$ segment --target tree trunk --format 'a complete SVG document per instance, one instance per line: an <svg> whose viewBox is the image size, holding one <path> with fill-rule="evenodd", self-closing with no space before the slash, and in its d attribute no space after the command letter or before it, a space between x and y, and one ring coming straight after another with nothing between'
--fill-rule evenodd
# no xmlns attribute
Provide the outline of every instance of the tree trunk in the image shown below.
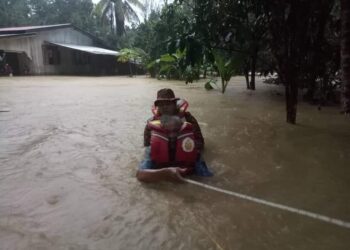
<svg viewBox="0 0 350 250"><path fill-rule="evenodd" d="M133 76L132 67L130 61L130 59L128 62L130 74L130 78L131 77Z"/></svg>
<svg viewBox="0 0 350 250"><path fill-rule="evenodd" d="M304 96L304 100L309 102L313 102L314 98L314 96L316 88L316 77L312 76L314 77L310 77L310 80L309 78L307 84L308 86L307 91L305 95Z"/></svg>
<svg viewBox="0 0 350 250"><path fill-rule="evenodd" d="M250 89L249 77L249 73L248 69L244 69L244 74L246 81L246 85L247 89Z"/></svg>
<svg viewBox="0 0 350 250"><path fill-rule="evenodd" d="M111 1L109 4L109 8L111 12L109 18L110 18L109 22L110 20L110 28L111 34L115 35L113 34L115 34L114 23L114 15L112 9L113 11L113 4Z"/></svg>
<svg viewBox="0 0 350 250"><path fill-rule="evenodd" d="M325 63L321 63L323 59L322 58L324 55L323 47L325 42L325 32L327 23L330 16L330 13L334 4L333 1L321 0L317 6L317 14L315 18L318 20L316 39L315 39L309 44L310 48L307 50L311 50L308 75L310 75L309 79L307 79L307 84L308 88L307 92L304 96L305 101L314 102L314 96L316 89L316 84L317 76L319 76L319 72L325 72L329 71L325 67ZM319 66L322 65L322 68Z"/></svg>
<svg viewBox="0 0 350 250"><path fill-rule="evenodd" d="M286 101L286 106L287 116L286 118L288 123L295 124L296 122L297 106L298 88L295 76L294 75L290 75L286 77L285 87Z"/></svg>
<svg viewBox="0 0 350 250"><path fill-rule="evenodd" d="M301 75L303 67L305 67L305 60L307 53L307 46L309 42L309 30L311 19L313 16L313 5L318 1L296 0L280 1L276 0L274 1L266 1L270 3L265 5L269 12L269 21L268 23L272 39L270 47L278 65L278 70L281 78L285 85L286 91L286 100L287 122L292 124L296 123L298 89L298 80L302 79Z"/></svg>
<svg viewBox="0 0 350 250"><path fill-rule="evenodd" d="M341 48L341 57L342 75L343 91L342 95L343 99L343 112L350 115L350 0L341 0L341 16L342 25Z"/></svg>
<svg viewBox="0 0 350 250"><path fill-rule="evenodd" d="M254 48L253 55L252 54L251 69L251 74L250 89L255 90L255 75L256 69L257 57L258 49L256 48Z"/></svg>
<svg viewBox="0 0 350 250"><path fill-rule="evenodd" d="M226 92L225 91L225 82L223 78L221 78L222 84L222 93Z"/></svg>
<svg viewBox="0 0 350 250"><path fill-rule="evenodd" d="M122 0L115 0L114 3L114 12L116 27L116 34L120 36L122 36L125 32L125 18L124 5Z"/></svg>
<svg viewBox="0 0 350 250"><path fill-rule="evenodd" d="M230 81L227 81L222 78L221 77L222 83L222 91L221 89L222 93L223 94L224 94L226 90L227 86L229 82Z"/></svg>
<svg viewBox="0 0 350 250"><path fill-rule="evenodd" d="M326 73L325 73L321 82L320 91L320 96L318 101L319 101L318 105L318 109L321 110L322 106L325 106L327 104L329 92L329 75Z"/></svg>

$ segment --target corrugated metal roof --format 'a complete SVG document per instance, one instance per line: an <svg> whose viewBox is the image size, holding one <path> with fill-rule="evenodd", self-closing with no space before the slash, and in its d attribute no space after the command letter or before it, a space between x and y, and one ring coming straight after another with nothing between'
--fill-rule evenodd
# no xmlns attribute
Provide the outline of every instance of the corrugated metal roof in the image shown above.
<svg viewBox="0 0 350 250"><path fill-rule="evenodd" d="M73 27L72 26L71 24L55 24L57 25L52 25L34 26L15 27L0 28L0 33L4 34L5 33L24 33L28 31L32 31L43 30L59 28L69 27Z"/></svg>
<svg viewBox="0 0 350 250"><path fill-rule="evenodd" d="M35 33L25 33L23 34L0 34L0 40L1 38L5 38L20 37L33 36L37 34Z"/></svg>
<svg viewBox="0 0 350 250"><path fill-rule="evenodd" d="M75 45L71 44L66 44L49 42L48 43L57 45L59 46L68 48L85 52L93 54L104 55L109 55L118 56L120 53L117 51L110 50L102 48L90 46Z"/></svg>
<svg viewBox="0 0 350 250"><path fill-rule="evenodd" d="M13 34L26 34L30 32L37 32L49 30L53 30L63 28L71 28L86 35L98 43L99 43L107 47L104 41L100 39L94 35L79 28L69 23L65 23L67 24L44 25L40 26L34 26L14 27L0 28L0 34L6 34L4 35Z"/></svg>

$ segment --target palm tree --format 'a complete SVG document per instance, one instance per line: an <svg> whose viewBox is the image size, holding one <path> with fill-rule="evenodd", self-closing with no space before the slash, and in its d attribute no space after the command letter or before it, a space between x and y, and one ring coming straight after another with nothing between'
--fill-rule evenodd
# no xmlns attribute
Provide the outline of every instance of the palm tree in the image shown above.
<svg viewBox="0 0 350 250"><path fill-rule="evenodd" d="M109 24L112 32L120 35L124 34L125 30L125 20L131 23L140 21L135 8L136 6L142 10L144 9L144 5L138 0L100 0L96 6L95 11L96 15L101 19L103 24Z"/></svg>
<svg viewBox="0 0 350 250"><path fill-rule="evenodd" d="M342 27L341 50L342 77L343 85L343 112L350 115L350 0L341 0L341 15Z"/></svg>

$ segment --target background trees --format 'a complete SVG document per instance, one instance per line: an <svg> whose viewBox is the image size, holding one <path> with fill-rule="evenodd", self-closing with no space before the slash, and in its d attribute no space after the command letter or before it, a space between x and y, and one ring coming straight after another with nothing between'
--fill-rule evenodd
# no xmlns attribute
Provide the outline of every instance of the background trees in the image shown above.
<svg viewBox="0 0 350 250"><path fill-rule="evenodd" d="M21 25L26 23L29 17L30 13L30 9L28 4L28 0L14 0L10 1L0 1L0 26L3 27L16 26Z"/></svg>
<svg viewBox="0 0 350 250"><path fill-rule="evenodd" d="M337 79L340 69L340 2L336 0L287 0L283 1L273 0L222 1L214 0L179 0L164 6L158 19L153 27L154 37L158 38L155 43L159 50L173 53L174 49L186 50L185 64L200 67L203 76L209 62L224 79L228 79L227 72L245 75L248 89L255 90L255 78L256 72L262 73L277 72L280 82L285 86L286 106L286 119L288 123L296 123L298 97L300 89L307 89L304 96L306 101L323 105L335 100L334 91L338 85ZM227 71L224 75L218 65L229 65L235 60L235 71ZM218 56L214 56L213 51L220 51L221 58L232 58L223 64ZM166 29L157 29L164 24L171 24L172 33ZM349 99L348 88L344 87L344 100ZM343 59L343 66L347 67L347 63ZM222 88L224 93L226 84L224 83ZM154 59L159 58L158 54ZM176 18L172 18L176 13ZM137 45L142 47L142 43ZM343 77L347 77L346 72Z"/></svg>
<svg viewBox="0 0 350 250"><path fill-rule="evenodd" d="M131 24L140 22L139 17L136 12L143 9L143 4L137 0L101 0L98 4L94 5L92 0L17 0L5 1L0 1L0 27L39 25L71 23L84 30L93 34L101 39L105 40L110 47L120 47L125 30L125 21Z"/></svg>
<svg viewBox="0 0 350 250"><path fill-rule="evenodd" d="M38 25L70 22L104 40L112 47L117 49L128 48L125 53L132 51L142 51L145 64L153 76L181 79L188 83L201 76L206 77L208 70L216 72L225 80L221 86L224 93L229 79L234 74L244 75L248 89L255 90L255 80L256 72L263 74L278 72L278 79L285 87L287 123L296 123L298 97L301 90L306 101L320 105L325 105L336 101L335 90L339 87L341 74L343 81L343 108L345 113L350 113L349 15L349 1L343 0L232 0L228 1L210 0L176 0L169 5L166 0L162 8L157 8L154 0L102 0L95 6L91 0L14 0L0 2L0 26Z"/></svg>
<svg viewBox="0 0 350 250"><path fill-rule="evenodd" d="M350 2L345 0L341 0L341 10L342 26L341 49L341 53L342 57L341 58L342 68L343 90L343 112L349 115L350 111Z"/></svg>
<svg viewBox="0 0 350 250"><path fill-rule="evenodd" d="M125 33L125 22L126 20L131 23L139 23L140 20L135 7L133 5L143 10L145 6L138 0L100 0L96 7L94 11L97 16L101 21L101 24L109 27L110 31L119 35L120 36Z"/></svg>

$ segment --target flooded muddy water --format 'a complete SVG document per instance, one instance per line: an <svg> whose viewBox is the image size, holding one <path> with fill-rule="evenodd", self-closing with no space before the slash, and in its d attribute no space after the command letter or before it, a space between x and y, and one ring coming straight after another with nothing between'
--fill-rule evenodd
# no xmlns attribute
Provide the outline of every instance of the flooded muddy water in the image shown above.
<svg viewBox="0 0 350 250"><path fill-rule="evenodd" d="M28 77L0 78L0 112L0 132L0 249L67 249L71 250L120 249L350 249L350 230L222 194L189 184L162 183L147 185L139 183L135 178L138 163L142 158L143 129L146 121L151 115L151 106L159 88L172 87L177 95L186 99L190 102L190 111L200 123L206 142L204 157L216 176L210 178L196 179L211 185L279 203L350 221L350 120L339 114L336 108L324 108L321 112L311 105L299 104L298 126L286 125L283 90L278 87L258 83L256 92L246 91L244 79L240 77L233 78L225 95L215 91L206 91L201 82L186 86L183 82L159 81L143 77L51 77Z"/></svg>

